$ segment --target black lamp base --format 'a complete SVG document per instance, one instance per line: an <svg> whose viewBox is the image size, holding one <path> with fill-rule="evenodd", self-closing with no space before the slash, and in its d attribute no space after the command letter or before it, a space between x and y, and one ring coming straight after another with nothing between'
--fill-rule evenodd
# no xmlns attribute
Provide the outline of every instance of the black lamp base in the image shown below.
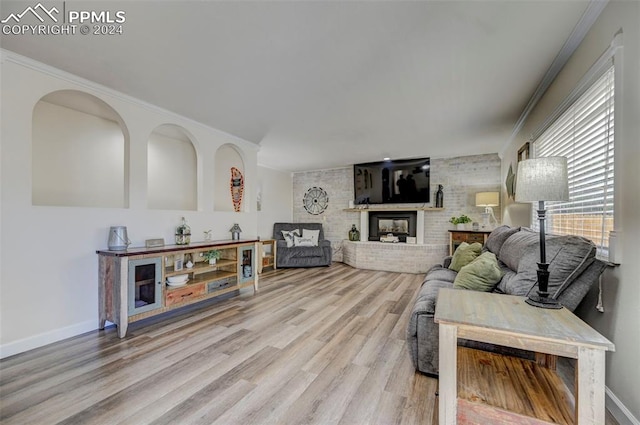
<svg viewBox="0 0 640 425"><path fill-rule="evenodd" d="M539 296L540 295L531 295L524 301L528 304L536 307L550 309L562 309L563 307L558 300L552 298Z"/></svg>

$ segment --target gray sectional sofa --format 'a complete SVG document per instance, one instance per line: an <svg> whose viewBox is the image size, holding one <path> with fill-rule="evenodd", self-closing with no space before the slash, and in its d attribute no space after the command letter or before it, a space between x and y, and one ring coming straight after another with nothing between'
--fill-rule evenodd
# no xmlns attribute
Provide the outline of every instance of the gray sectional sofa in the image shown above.
<svg viewBox="0 0 640 425"><path fill-rule="evenodd" d="M584 238L573 236L546 235L547 260L550 264L549 292L551 296L559 300L563 306L573 311L583 299L593 284L597 282L606 265L595 258L596 248L592 242ZM490 234L483 249L496 255L499 267L505 273L493 291L494 293L526 296L537 291L537 263L539 259L539 233L529 229L500 226ZM433 322L438 293L441 288L452 288L457 274L448 268L451 257L447 257L442 265L436 265L428 271L414 305L407 331L407 338L411 358L416 369L430 375L438 375L438 325ZM460 340L459 344L490 350L505 352L504 347L496 347L486 344ZM522 353L511 353L506 350L508 354L522 355Z"/></svg>
<svg viewBox="0 0 640 425"><path fill-rule="evenodd" d="M310 267L327 266L331 265L332 259L332 248L329 240L324 239L323 227L321 223L274 223L273 233L273 237L276 241L277 252L276 261L277 268L298 267ZM318 246L294 246L288 247L287 243L283 235L282 231L288 232L298 229L301 236L304 229L315 230L319 230Z"/></svg>

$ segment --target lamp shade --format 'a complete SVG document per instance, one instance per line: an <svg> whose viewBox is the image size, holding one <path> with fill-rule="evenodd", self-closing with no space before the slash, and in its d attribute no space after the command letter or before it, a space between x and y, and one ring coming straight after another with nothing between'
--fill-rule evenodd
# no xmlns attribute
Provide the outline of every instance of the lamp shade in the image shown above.
<svg viewBox="0 0 640 425"><path fill-rule="evenodd" d="M480 192L476 194L476 201L475 203L477 207L493 207L499 205L499 192Z"/></svg>
<svg viewBox="0 0 640 425"><path fill-rule="evenodd" d="M515 201L520 202L551 201L564 201L569 200L567 164L567 159L564 157L546 157L540 158L530 159L519 162L517 175Z"/></svg>

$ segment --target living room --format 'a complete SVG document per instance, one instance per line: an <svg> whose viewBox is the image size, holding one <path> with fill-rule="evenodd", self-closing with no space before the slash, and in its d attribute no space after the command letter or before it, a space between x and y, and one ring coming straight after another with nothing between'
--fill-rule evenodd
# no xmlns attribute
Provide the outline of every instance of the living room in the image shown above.
<svg viewBox="0 0 640 425"><path fill-rule="evenodd" d="M514 226L531 226L531 204L516 203L509 195L505 184L510 168L516 168L520 149L572 91L615 40L621 47L615 53L616 90L615 153L615 223L621 265L605 269L601 283L603 312L595 310L598 292L595 287L575 313L616 345L616 350L606 355L607 407L619 423L637 423L640 416L640 378L635 359L640 354L639 263L632 243L640 237L637 163L640 159L638 117L640 113L640 5L632 1L608 1L583 35L545 90L535 91L567 39L557 39L544 60L539 60L535 49L526 55L532 72L525 102L511 105L511 117L487 125L501 128L503 139L483 134L486 128L477 126L477 143L443 138L439 133L420 134L421 138L437 140L411 151L393 150L393 140L387 153L373 151L366 142L368 136L337 126L333 138L312 141L311 145L280 144L275 136L260 143L248 141L270 124L275 135L280 131L277 116L270 123L256 122L242 136L232 130L241 126L233 117L243 116L240 101L231 112L206 111L192 116L174 113L186 105L165 106L151 98L134 97L136 83L153 76L146 69L132 70L128 90L114 90L110 84L123 83L114 63L84 60L73 55L74 45L60 47L59 38L2 33L2 185L0 265L1 321L1 356L8 358L98 330L98 260L95 251L107 248L109 226L126 225L133 246L144 246L147 239L162 238L170 245L182 215L186 218L197 241L210 229L212 239L230 239L230 226L239 223L243 238L271 238L275 222L320 222L333 246L334 261L343 262L343 244L353 223L360 227L360 212L348 210L353 196L353 163L381 160L384 155L395 158L432 157L431 190L444 185L444 211L425 211L425 245L433 246L433 264L447 253L451 215L468 214L478 222L484 209L474 204L476 192L500 191L500 204L495 210L498 222ZM54 190L34 191L34 182L56 181L53 172L34 173L34 163L46 166L54 153L41 149L39 159L34 158L33 138L42 133L34 123L35 107L45 97L60 91L87 94L90 104L109 107L124 136L123 149L126 153L119 170L98 168L106 161L80 148L70 162L101 170L92 185L115 184L121 205L76 206L36 201ZM162 206L163 197L153 198L156 188L148 183L149 148L154 132L161 137L186 138L193 147L186 160L198 165L190 176L172 176L161 185L184 203L176 208ZM229 166L241 167L245 181L242 212L234 212L231 202L221 200L228 194ZM302 204L305 193L313 186L325 189L330 200L326 212L309 215ZM411 121L404 116L390 121L383 136L400 140L408 136ZM142 12L134 6L125 4L127 31L142 31ZM28 2L3 2L1 18L35 5ZM43 115L55 122L57 110L71 106L52 96L41 103L56 106ZM95 68L113 69L112 80L86 78ZM212 116L227 114L228 129L218 128L207 121ZM173 74L164 78L167 90L188 85ZM311 161L327 150L332 160L317 169ZM341 68L334 63L325 70L341 86ZM93 38L93 42L75 47L101 49L109 40ZM314 109L311 116L324 123L332 111ZM440 104L428 110L443 122L456 121L453 117L439 115ZM483 103L500 102L500 92L483 94ZM194 188L187 196L175 188L185 180ZM304 17L312 22L314 12L325 18L337 11L312 11ZM359 120L351 104L339 112ZM474 7L494 13L497 6L479 3ZM445 59L463 68L467 63L454 56ZM481 90L471 82L459 81L468 91ZM399 103L412 96L411 92L391 98ZM371 103L389 93L371 93ZM492 21L482 13L478 26ZM163 55L163 46L157 46L152 55ZM269 96L258 106L270 109ZM455 107L463 109L472 107L452 101ZM364 48L366 41L355 39L356 46ZM65 71L66 64L73 65L77 72ZM155 131L169 123L173 130ZM166 13L179 13L180 5ZM369 83L388 88L378 80ZM467 24L474 19L457 17ZM494 36L491 26L484 35ZM505 91L513 89L505 79ZM303 271L291 270L293 278ZM574 25L564 29L569 36ZM399 50L416 48L405 44ZM357 80L343 90L357 86ZM291 114L297 107L288 105Z"/></svg>

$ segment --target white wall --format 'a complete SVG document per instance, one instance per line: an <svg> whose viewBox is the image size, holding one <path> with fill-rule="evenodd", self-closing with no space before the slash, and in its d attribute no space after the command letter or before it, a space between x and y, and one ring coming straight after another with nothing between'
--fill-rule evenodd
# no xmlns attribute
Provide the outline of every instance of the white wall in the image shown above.
<svg viewBox="0 0 640 425"><path fill-rule="evenodd" d="M258 233L261 239L270 239L273 235L273 224L276 222L288 222L292 221L292 176L290 172L276 170L258 166L258 178L256 191L260 193L261 201L261 207L258 213Z"/></svg>
<svg viewBox="0 0 640 425"><path fill-rule="evenodd" d="M616 228L623 258L622 266L605 270L603 281L605 313L600 313L595 310L597 292L595 287L575 313L613 342L616 346L616 351L606 355L606 386L623 404L635 418L636 424L640 417L640 369L637 364L640 353L640 265L637 244L640 239L640 176L638 169L640 158L640 2L612 0L606 7L577 50L528 118L522 130L511 145L504 152L502 166L502 181L505 180L509 164L515 165L517 149L527 140L529 136L574 88L587 71L609 46L618 32L622 30L623 50L621 55L616 55L615 132ZM516 225L529 225L530 216L529 206L510 203L505 210L505 219Z"/></svg>
<svg viewBox="0 0 640 425"><path fill-rule="evenodd" d="M150 136L148 142L148 153L147 157L148 165L147 192L149 209L197 210L197 162L196 153L190 140L183 140L153 132Z"/></svg>
<svg viewBox="0 0 640 425"><path fill-rule="evenodd" d="M43 101L36 103L33 113L32 148L33 184L32 197L34 205L62 206L125 207L125 141L123 133L118 123L99 117Z"/></svg>
<svg viewBox="0 0 640 425"><path fill-rule="evenodd" d="M1 146L0 265L0 356L6 356L97 328L97 277L98 261L95 250L106 248L109 226L125 225L134 246L144 246L145 239L163 237L167 243L173 243L175 227L180 224L180 217L185 216L192 229L193 240L201 240L203 230L212 229L213 239L228 239L231 226L237 222L243 229L243 237L257 237L257 213L213 212L215 153L218 147L228 143L233 144L244 153L245 197L253 200L257 163L257 147L250 143L70 75L3 50L1 68ZM32 179L31 149L32 133L32 112L37 102L48 93L63 89L80 90L100 98L120 114L129 131L129 208L101 208L33 206L31 201ZM198 211L147 210L147 142L152 130L168 122L185 128L193 138L198 158Z"/></svg>

